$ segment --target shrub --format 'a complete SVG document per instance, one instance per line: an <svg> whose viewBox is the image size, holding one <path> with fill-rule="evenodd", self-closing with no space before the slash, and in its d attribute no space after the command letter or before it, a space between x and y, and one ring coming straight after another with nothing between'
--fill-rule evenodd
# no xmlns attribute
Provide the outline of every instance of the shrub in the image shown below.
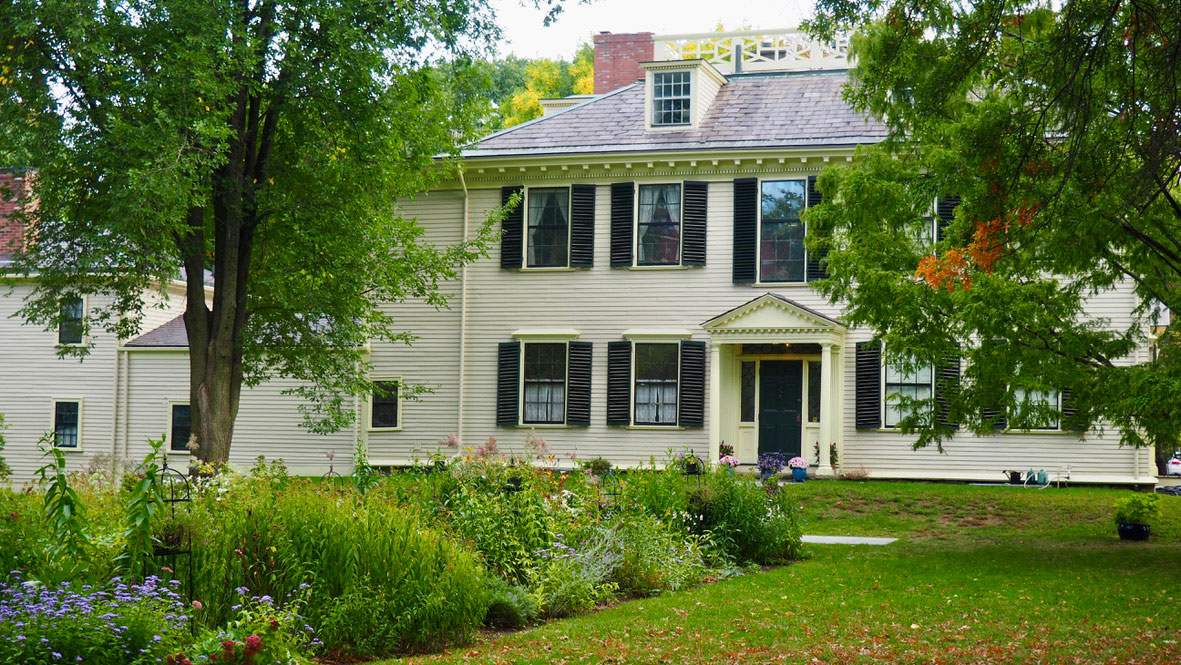
<svg viewBox="0 0 1181 665"><path fill-rule="evenodd" d="M244 598L227 625L213 630L205 630L191 646L184 650L166 657L165 662L169 665L202 665L208 663L223 665L249 665L254 663L270 665L304 665L311 662L306 654L319 644L310 626L305 623L299 611L306 601L308 588L303 591L280 608L268 597Z"/></svg>
<svg viewBox="0 0 1181 665"><path fill-rule="evenodd" d="M734 476L726 473L709 473L692 488L689 499L690 526L698 534L710 533L727 553L739 561L764 564L781 562L799 557L802 551L800 543L802 534L796 507L791 505L789 493L779 492L769 496L754 479Z"/></svg>
<svg viewBox="0 0 1181 665"><path fill-rule="evenodd" d="M641 508L661 520L679 519L684 513L688 505L688 481L679 468L670 465L664 469L629 473L623 485L624 498L627 503Z"/></svg>
<svg viewBox="0 0 1181 665"><path fill-rule="evenodd" d="M187 637L187 617L184 604L172 588L151 576L141 585L125 585L117 577L104 587L75 590L68 585L51 587L23 581L15 571L6 582L0 582L0 662L33 665L81 662L96 665L133 665L156 662Z"/></svg>
<svg viewBox="0 0 1181 665"><path fill-rule="evenodd" d="M1138 493L1115 501L1114 508L1114 519L1117 524L1151 525L1160 516L1159 495L1155 494Z"/></svg>
<svg viewBox="0 0 1181 665"><path fill-rule="evenodd" d="M581 539L570 538L572 544L565 543L563 534L557 534L553 547L538 553L543 562L531 573L532 594L543 614L548 617L564 617L588 611L611 598L617 588L608 579L621 559L609 538L602 531L592 529Z"/></svg>
<svg viewBox="0 0 1181 665"><path fill-rule="evenodd" d="M537 615L537 608L534 599L525 588L511 584L499 577L493 577L490 586L490 596L489 605L485 615L484 624L489 627L501 629L513 629L520 628L536 619Z"/></svg>
<svg viewBox="0 0 1181 665"><path fill-rule="evenodd" d="M707 569L702 547L697 537L687 535L678 529L647 514L622 515L606 528L611 535L619 562L608 577L621 593L634 596L650 595L665 590L675 590L699 582L705 577Z"/></svg>

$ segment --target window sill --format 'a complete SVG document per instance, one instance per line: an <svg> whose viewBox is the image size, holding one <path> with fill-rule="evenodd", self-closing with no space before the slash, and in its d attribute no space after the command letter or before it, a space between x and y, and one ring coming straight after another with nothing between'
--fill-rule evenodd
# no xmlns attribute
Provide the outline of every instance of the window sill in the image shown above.
<svg viewBox="0 0 1181 665"><path fill-rule="evenodd" d="M56 445L52 447L54 448L68 454L79 453L85 452L82 446L72 447L61 447Z"/></svg>
<svg viewBox="0 0 1181 665"><path fill-rule="evenodd" d="M633 424L624 427L628 430L651 431L684 431L688 429L687 427L675 425L641 425Z"/></svg>
<svg viewBox="0 0 1181 665"><path fill-rule="evenodd" d="M518 270L518 272L527 273L542 273L565 272L575 272L581 269L578 268L558 266L556 267L523 267Z"/></svg>
<svg viewBox="0 0 1181 665"><path fill-rule="evenodd" d="M694 267L703 267L701 266L690 266L679 264L670 264L666 265L635 265L628 267L628 270L637 271L668 271L687 270Z"/></svg>
<svg viewBox="0 0 1181 665"><path fill-rule="evenodd" d="M397 432L403 431L401 425L396 427L368 427L366 431L370 433Z"/></svg>
<svg viewBox="0 0 1181 665"><path fill-rule="evenodd" d="M564 423L522 423L517 425L512 426L512 428L525 430L528 429L573 429L581 426L572 425Z"/></svg>

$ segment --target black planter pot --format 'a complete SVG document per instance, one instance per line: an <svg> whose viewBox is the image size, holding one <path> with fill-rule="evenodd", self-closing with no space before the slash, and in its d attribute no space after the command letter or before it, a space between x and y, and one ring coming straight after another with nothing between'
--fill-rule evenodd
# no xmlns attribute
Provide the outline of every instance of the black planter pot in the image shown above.
<svg viewBox="0 0 1181 665"><path fill-rule="evenodd" d="M1149 539L1150 533L1150 525L1136 524L1120 523L1118 526L1118 533L1121 540L1140 541L1145 541Z"/></svg>

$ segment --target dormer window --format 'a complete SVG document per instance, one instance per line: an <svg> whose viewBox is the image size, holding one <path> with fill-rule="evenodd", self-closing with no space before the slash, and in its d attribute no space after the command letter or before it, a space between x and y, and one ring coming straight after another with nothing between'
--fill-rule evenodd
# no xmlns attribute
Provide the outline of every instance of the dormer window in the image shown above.
<svg viewBox="0 0 1181 665"><path fill-rule="evenodd" d="M657 72L653 74L652 89L652 126L662 126L690 125L692 121L691 108L691 71L673 71L671 72Z"/></svg>

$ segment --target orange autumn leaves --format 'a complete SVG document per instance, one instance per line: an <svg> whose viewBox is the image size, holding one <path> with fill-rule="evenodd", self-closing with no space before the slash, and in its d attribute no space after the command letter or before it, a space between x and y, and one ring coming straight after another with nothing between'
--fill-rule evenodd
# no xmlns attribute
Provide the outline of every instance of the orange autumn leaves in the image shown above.
<svg viewBox="0 0 1181 665"><path fill-rule="evenodd" d="M1010 232L1012 219L1021 227L1029 227L1038 210L1037 203L1028 203L1007 214L985 221L977 222L971 242L963 247L953 247L939 255L929 255L920 260L914 275L934 289L945 289L949 292L959 290L966 291L971 289L973 272L991 273L1005 254L1011 241Z"/></svg>

